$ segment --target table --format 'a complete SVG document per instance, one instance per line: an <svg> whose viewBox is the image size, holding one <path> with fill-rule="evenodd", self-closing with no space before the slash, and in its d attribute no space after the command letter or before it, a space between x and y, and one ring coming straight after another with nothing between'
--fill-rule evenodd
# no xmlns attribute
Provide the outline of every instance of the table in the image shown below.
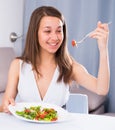
<svg viewBox="0 0 115 130"><path fill-rule="evenodd" d="M115 117L106 116L102 115L98 115L84 114L71 113L70 112L69 117L73 119L63 122L45 124L35 123L23 121L17 118L12 115L5 113L0 113L0 130L64 130L62 129L69 130L115 130Z"/></svg>

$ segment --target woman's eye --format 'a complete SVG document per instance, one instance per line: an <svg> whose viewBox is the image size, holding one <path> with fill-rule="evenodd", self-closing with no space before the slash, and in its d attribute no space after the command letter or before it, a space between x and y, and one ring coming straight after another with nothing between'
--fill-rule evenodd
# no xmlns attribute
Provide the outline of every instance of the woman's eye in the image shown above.
<svg viewBox="0 0 115 130"><path fill-rule="evenodd" d="M59 32L61 32L61 30L56 31Z"/></svg>
<svg viewBox="0 0 115 130"><path fill-rule="evenodd" d="M44 32L46 33L50 33L52 31L48 30L46 31Z"/></svg>
<svg viewBox="0 0 115 130"><path fill-rule="evenodd" d="M59 30L56 32L61 33L62 33L62 30Z"/></svg>

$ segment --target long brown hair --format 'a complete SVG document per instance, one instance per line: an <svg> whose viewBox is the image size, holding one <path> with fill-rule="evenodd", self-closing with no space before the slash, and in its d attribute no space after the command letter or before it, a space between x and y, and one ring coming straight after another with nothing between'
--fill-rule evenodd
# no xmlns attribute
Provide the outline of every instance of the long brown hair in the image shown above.
<svg viewBox="0 0 115 130"><path fill-rule="evenodd" d="M59 71L60 73L58 78L58 82L60 82L63 78L63 80L65 83L69 83L71 78L72 68L72 64L70 58L70 56L68 52L67 45L67 33L65 21L63 16L56 8L49 6L42 6L40 7L35 9L31 16L29 25L26 40L26 42L23 54L22 55L20 58L23 59L24 62L28 62L32 64L34 70L39 74L38 70L37 69L37 61L39 61L39 48L38 32L40 24L41 19L45 16L51 16L58 17L63 23L63 29L64 37L63 42L59 49L58 50L55 55L56 61L59 67Z"/></svg>

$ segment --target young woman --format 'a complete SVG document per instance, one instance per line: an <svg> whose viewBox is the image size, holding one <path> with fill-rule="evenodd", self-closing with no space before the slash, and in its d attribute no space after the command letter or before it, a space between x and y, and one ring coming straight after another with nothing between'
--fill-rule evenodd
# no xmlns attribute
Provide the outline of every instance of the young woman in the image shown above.
<svg viewBox="0 0 115 130"><path fill-rule="evenodd" d="M37 102L44 101L42 102L52 103L61 106L65 105L69 96L69 89L70 83L74 80L78 84L83 86L89 90L94 92L100 95L107 95L109 88L109 80L110 76L109 72L108 51L108 38L109 32L108 25L98 22L96 28L90 35L91 39L92 38L98 39L97 40L100 56L99 69L97 78L89 74L85 68L80 64L72 58L68 51L67 47L67 43L66 24L63 16L56 8L48 6L43 6L38 8L32 13L28 30L27 35L25 48L23 53L21 57L16 58L11 64L9 71L8 81L5 94L3 100L2 104L2 108L4 112L8 112L8 104L15 104L15 99L17 96L18 101L29 102Z"/></svg>

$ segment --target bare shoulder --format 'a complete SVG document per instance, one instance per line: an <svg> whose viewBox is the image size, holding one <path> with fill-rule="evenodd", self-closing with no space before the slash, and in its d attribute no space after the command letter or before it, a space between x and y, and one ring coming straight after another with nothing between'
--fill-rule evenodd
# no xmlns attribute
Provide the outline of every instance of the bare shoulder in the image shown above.
<svg viewBox="0 0 115 130"><path fill-rule="evenodd" d="M14 59L11 63L10 68L11 71L19 71L19 65L20 67L19 63L20 65L20 59L16 59L18 58Z"/></svg>
<svg viewBox="0 0 115 130"><path fill-rule="evenodd" d="M16 59L18 58L14 59L11 63L11 66L19 66L20 59Z"/></svg>

